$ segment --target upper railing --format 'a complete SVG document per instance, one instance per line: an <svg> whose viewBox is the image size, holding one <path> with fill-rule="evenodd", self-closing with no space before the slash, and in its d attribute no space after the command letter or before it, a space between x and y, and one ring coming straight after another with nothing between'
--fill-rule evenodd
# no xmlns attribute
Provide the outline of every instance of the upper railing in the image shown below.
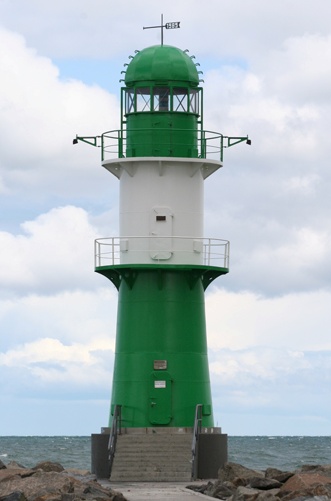
<svg viewBox="0 0 331 501"><path fill-rule="evenodd" d="M224 149L228 148L244 141L250 145L252 141L247 137L225 136L217 132L200 130L195 131L183 129L176 129L171 132L176 133L187 132L191 134L196 134L195 142L196 146L195 151L187 155L188 157L201 158L207 158L223 162ZM101 149L101 161L126 157L127 137L131 131L126 129L122 130L119 129L105 132L98 136L76 136L72 143L77 144L79 140ZM176 156L171 153L173 149L173 142L167 146L163 139L169 134L169 128L164 130L164 134L162 137L162 129L157 129L159 134L161 133L163 143L159 145L153 141L153 147L157 153L159 149L163 151L167 150L167 156ZM153 134L153 129L139 129L139 133ZM130 139L130 148L134 150L134 144L132 144L132 133ZM192 143L186 147L189 152L192 148ZM185 151L185 144L181 144L181 149ZM156 154L152 156L165 156Z"/></svg>
<svg viewBox="0 0 331 501"><path fill-rule="evenodd" d="M115 237L103 238L95 240L95 268L125 264L181 264L211 266L229 269L229 241L219 239L186 237L158 236L134 237Z"/></svg>

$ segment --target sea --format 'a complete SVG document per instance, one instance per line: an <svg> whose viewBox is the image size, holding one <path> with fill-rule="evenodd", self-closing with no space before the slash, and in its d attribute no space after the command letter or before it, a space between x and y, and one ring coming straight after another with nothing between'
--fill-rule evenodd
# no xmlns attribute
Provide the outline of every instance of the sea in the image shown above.
<svg viewBox="0 0 331 501"><path fill-rule="evenodd" d="M305 464L315 465L322 464L331 464L331 436L326 436L228 436L228 460L245 466L249 468L264 470L269 467L273 467L283 470L293 470ZM6 436L0 438L0 459L5 465L14 461L26 467L32 467L41 461L51 461L60 463L65 468L91 470L91 439L87 436Z"/></svg>

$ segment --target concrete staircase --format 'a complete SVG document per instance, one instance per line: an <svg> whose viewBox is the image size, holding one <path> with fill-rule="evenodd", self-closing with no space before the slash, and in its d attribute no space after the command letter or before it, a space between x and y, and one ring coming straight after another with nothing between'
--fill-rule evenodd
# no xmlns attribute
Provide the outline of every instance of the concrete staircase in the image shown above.
<svg viewBox="0 0 331 501"><path fill-rule="evenodd" d="M162 431L159 428L151 431L138 433L127 433L125 432L117 437L117 445L110 479L115 482L130 481L143 482L152 481L156 482L179 481L191 481L191 454L192 432L180 428L178 432Z"/></svg>

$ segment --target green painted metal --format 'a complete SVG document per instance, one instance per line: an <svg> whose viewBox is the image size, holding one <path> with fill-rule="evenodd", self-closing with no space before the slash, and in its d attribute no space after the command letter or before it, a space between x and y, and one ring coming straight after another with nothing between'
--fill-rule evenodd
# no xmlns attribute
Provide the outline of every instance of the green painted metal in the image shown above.
<svg viewBox="0 0 331 501"><path fill-rule="evenodd" d="M201 281L204 291L217 277L229 273L229 268L204 265L173 265L151 264L138 264L122 265L117 265L96 266L95 271L107 277L119 291L120 285L122 280L125 280L131 288L134 284L136 279L140 271L146 270L151 271L157 271L158 279L162 281L163 272L179 272L185 276L189 286L192 287L197 281Z"/></svg>
<svg viewBox="0 0 331 501"><path fill-rule="evenodd" d="M197 158L199 154L197 145L198 139L198 131L202 126L202 119L199 114L199 75L196 67L191 58L185 52L175 47L162 45L149 47L137 53L127 67L125 78L126 88L122 91L121 108L123 112L121 123L122 130L126 129L126 157L149 156L164 156Z"/></svg>
<svg viewBox="0 0 331 501"><path fill-rule="evenodd" d="M156 115L155 113L142 113L128 116L127 123L127 132L126 157L154 156L171 157L179 157L198 158L197 126L196 117L188 114L165 113Z"/></svg>
<svg viewBox="0 0 331 501"><path fill-rule="evenodd" d="M139 82L181 82L193 86L199 86L199 73L192 59L185 52L178 48L166 45L156 45L144 49L136 54L128 65L125 76L125 85L128 87L136 85Z"/></svg>
<svg viewBox="0 0 331 501"><path fill-rule="evenodd" d="M198 403L204 405L203 426L213 426L212 404L207 353L204 299L204 288L202 282L194 277L188 281L187 270L139 269L132 281L124 279L125 271L119 285L119 294L115 361L114 368L111 410L116 405L122 405L122 423L124 427L150 427L154 426L187 427L193 426L195 408ZM107 270L96 270L107 276ZM155 368L161 363L160 369Z"/></svg>

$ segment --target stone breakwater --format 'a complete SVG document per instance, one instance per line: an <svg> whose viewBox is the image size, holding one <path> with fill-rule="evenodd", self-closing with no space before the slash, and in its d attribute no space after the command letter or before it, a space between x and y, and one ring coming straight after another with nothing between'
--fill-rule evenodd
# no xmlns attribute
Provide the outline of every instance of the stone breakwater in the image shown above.
<svg viewBox="0 0 331 501"><path fill-rule="evenodd" d="M327 501L331 500L331 464L327 465L304 465L300 469L293 471L284 471L273 468L268 468L264 471L253 470L235 463L227 463L218 471L218 480L205 483L198 485L197 483L188 486L188 488L211 497L228 501Z"/></svg>
<svg viewBox="0 0 331 501"><path fill-rule="evenodd" d="M120 493L99 484L94 476L87 471L70 469L66 470L59 463L45 462L40 463L32 468L27 468L14 462L12 462L7 465L0 461L0 501L100 501L126 501L126 498Z"/></svg>

